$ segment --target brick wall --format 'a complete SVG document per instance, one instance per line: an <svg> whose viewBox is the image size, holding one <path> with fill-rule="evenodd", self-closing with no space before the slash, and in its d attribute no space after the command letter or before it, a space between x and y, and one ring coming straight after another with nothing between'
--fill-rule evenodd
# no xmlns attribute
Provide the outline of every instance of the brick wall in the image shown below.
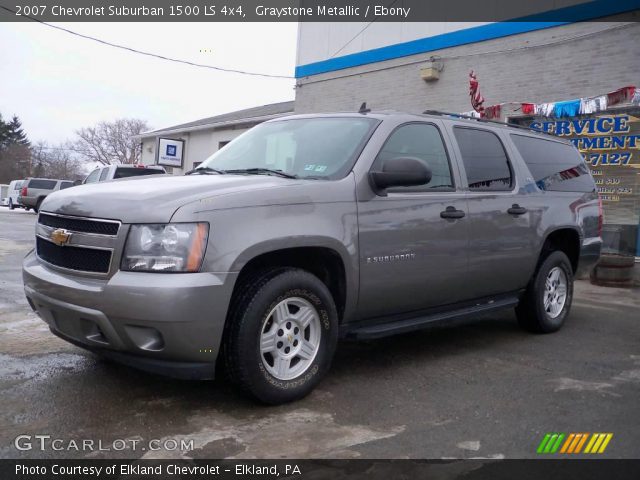
<svg viewBox="0 0 640 480"><path fill-rule="evenodd" d="M391 109L415 112L431 109L458 112L471 110L468 93L468 74L470 69L476 70L486 105L511 101L547 102L600 94L630 84L640 86L640 54L637 46L640 36L640 24L594 22L569 25L456 47L298 79L295 108L297 113L331 111L355 111L364 100L372 110ZM427 83L421 79L419 70L432 54L443 57L444 67L439 80ZM511 52L486 54L491 51L517 49ZM529 47L559 41L551 46Z"/></svg>

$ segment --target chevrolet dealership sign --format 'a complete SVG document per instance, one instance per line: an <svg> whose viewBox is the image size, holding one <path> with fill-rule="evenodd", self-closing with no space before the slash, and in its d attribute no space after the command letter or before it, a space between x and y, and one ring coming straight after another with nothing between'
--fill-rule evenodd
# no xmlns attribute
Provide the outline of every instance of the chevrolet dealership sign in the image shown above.
<svg viewBox="0 0 640 480"><path fill-rule="evenodd" d="M158 165L181 168L183 164L183 159L184 141L180 140L164 138L159 138L158 155L157 161Z"/></svg>

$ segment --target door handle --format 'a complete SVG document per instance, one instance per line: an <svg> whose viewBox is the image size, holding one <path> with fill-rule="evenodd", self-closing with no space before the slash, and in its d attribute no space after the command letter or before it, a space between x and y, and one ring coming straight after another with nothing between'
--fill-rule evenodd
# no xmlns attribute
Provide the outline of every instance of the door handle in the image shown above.
<svg viewBox="0 0 640 480"><path fill-rule="evenodd" d="M448 206L444 211L440 212L440 217L446 219L457 219L462 218L465 216L465 212L461 210L457 210L456 208L452 206Z"/></svg>
<svg viewBox="0 0 640 480"><path fill-rule="evenodd" d="M521 215L527 212L527 209L524 207L522 207L517 204L513 204L512 207L507 210L507 214L508 213L512 215Z"/></svg>

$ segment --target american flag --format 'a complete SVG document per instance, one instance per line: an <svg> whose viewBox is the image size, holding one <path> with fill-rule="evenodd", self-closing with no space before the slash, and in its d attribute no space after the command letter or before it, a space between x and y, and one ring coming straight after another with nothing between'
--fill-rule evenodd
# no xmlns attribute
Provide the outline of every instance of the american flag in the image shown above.
<svg viewBox="0 0 640 480"><path fill-rule="evenodd" d="M476 111L482 115L484 113L484 109L483 104L485 99L480 93L479 89L479 85L475 73L472 69L469 74L469 83L470 87L469 89L471 104L475 111Z"/></svg>

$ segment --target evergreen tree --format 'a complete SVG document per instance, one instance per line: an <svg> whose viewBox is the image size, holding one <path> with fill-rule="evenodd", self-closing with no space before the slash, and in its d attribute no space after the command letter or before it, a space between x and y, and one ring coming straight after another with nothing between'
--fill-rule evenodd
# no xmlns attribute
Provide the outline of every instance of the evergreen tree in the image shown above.
<svg viewBox="0 0 640 480"><path fill-rule="evenodd" d="M8 145L9 132L9 128L7 123L3 120L1 113L0 116L0 149L2 149Z"/></svg>
<svg viewBox="0 0 640 480"><path fill-rule="evenodd" d="M30 143L19 119L15 114L9 123L5 124L8 130L8 144L16 144L25 146L29 147Z"/></svg>

